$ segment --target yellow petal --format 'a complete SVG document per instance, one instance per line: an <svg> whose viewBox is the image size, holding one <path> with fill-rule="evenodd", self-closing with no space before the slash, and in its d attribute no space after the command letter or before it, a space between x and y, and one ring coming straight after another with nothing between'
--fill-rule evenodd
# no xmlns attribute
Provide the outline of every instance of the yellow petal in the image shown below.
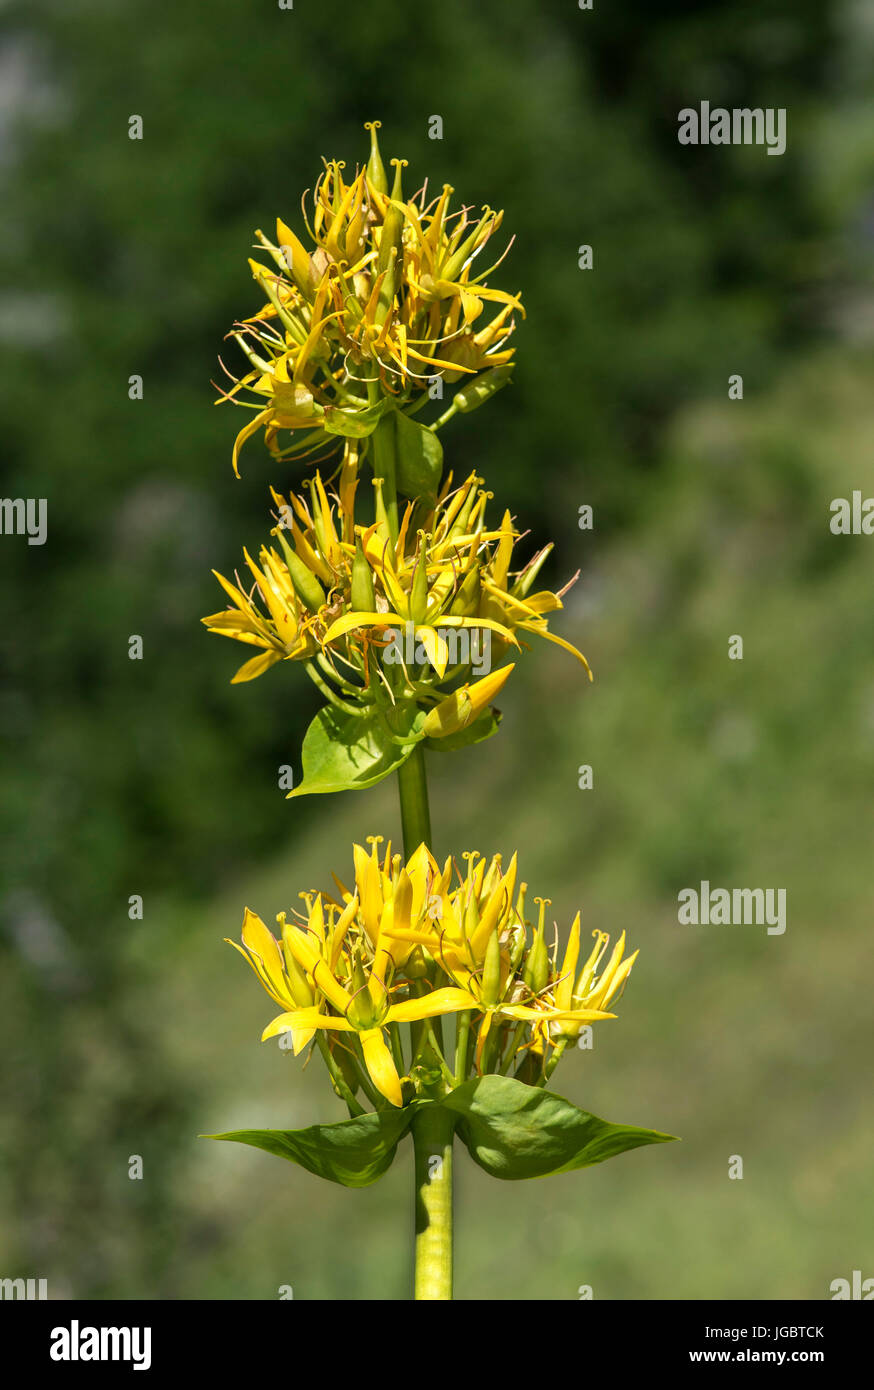
<svg viewBox="0 0 874 1390"><path fill-rule="evenodd" d="M294 999L278 994L273 988L260 960L252 955L242 945L228 938L224 938L226 944L230 944L246 961L255 974L259 982L265 990L281 1008L285 1008L290 1002L294 1003Z"/></svg>
<svg viewBox="0 0 874 1390"><path fill-rule="evenodd" d="M501 590L505 590L514 541L513 527L510 513L507 509L504 514L501 529L501 538L495 555L494 566L494 583Z"/></svg>
<svg viewBox="0 0 874 1390"><path fill-rule="evenodd" d="M568 651L578 659L585 669L590 680L593 681L593 675L585 656L575 647L564 639L548 631L545 626L541 627L522 623L521 627L536 633L544 638Z"/></svg>
<svg viewBox="0 0 874 1390"><path fill-rule="evenodd" d="M277 241L293 277L299 288L306 294L310 294L309 278L310 258L302 244L294 233L281 219L277 218L276 227Z"/></svg>
<svg viewBox="0 0 874 1390"><path fill-rule="evenodd" d="M605 1005L609 1003L616 993L620 986L624 983L632 968L639 954L639 950L636 950L632 955L622 962L615 975L607 995L604 1001Z"/></svg>
<svg viewBox="0 0 874 1390"><path fill-rule="evenodd" d="M213 570L214 575L237 608L244 614L250 617L253 613L253 606L249 600L238 587L233 584L218 572Z"/></svg>
<svg viewBox="0 0 874 1390"><path fill-rule="evenodd" d="M580 942L580 915L578 911L573 922L566 951L561 968L561 979L555 990L555 998L557 1007L567 1009L571 1006Z"/></svg>
<svg viewBox="0 0 874 1390"><path fill-rule="evenodd" d="M500 1013L519 1019L529 1020L554 1021L576 1021L580 1022L595 1021L616 1018L614 1014L593 1009L571 1010L562 1010L545 1007L535 1009L520 1005L504 1005L499 1008Z"/></svg>
<svg viewBox="0 0 874 1390"><path fill-rule="evenodd" d="M246 907L244 911L244 919L241 936L244 945L261 959L271 979L282 979L283 967L282 957L277 941L257 914Z"/></svg>
<svg viewBox="0 0 874 1390"><path fill-rule="evenodd" d="M210 631L237 637L241 634L248 634L257 637L260 642L264 643L264 626L250 613L226 609L218 613L202 618L201 621Z"/></svg>
<svg viewBox="0 0 874 1390"><path fill-rule="evenodd" d="M355 629L363 627L372 627L385 628L394 626L403 627L403 620L397 613L376 614L354 611L344 615L333 623L326 632L323 639L324 644L328 644L337 638Z"/></svg>
<svg viewBox="0 0 874 1390"><path fill-rule="evenodd" d="M386 1021L405 1023L477 1007L477 1001L465 990L449 987L436 990L421 998L392 1005L388 1012Z"/></svg>
<svg viewBox="0 0 874 1390"><path fill-rule="evenodd" d="M425 736L440 738L464 728L471 723L502 687L514 668L512 663L472 684L466 685L443 700L428 713L422 726Z"/></svg>
<svg viewBox="0 0 874 1390"><path fill-rule="evenodd" d="M324 1029L344 1031L354 1031L354 1026L346 1019L321 1013L318 1009L312 1008L282 1013L272 1020L262 1033L261 1041L264 1041L285 1031L295 1031L301 1029Z"/></svg>
<svg viewBox="0 0 874 1390"><path fill-rule="evenodd" d="M423 626L415 628L415 636L424 649L429 661L440 678L444 676L449 656L448 645L435 629L429 626Z"/></svg>
<svg viewBox="0 0 874 1390"><path fill-rule="evenodd" d="M372 1080L380 1093L394 1105L399 1107L403 1104L400 1080L391 1053L384 1041L381 1028L363 1030L360 1035L365 1063Z"/></svg>
<svg viewBox="0 0 874 1390"><path fill-rule="evenodd" d="M261 426L270 420L272 413L271 407L259 412L238 434L233 445L232 461L235 474L239 477L238 459L241 447Z"/></svg>
<svg viewBox="0 0 874 1390"><path fill-rule="evenodd" d="M271 650L261 655L253 658L240 667L233 677L231 683L235 684L250 681L266 671L274 664L283 659L282 652Z"/></svg>
<svg viewBox="0 0 874 1390"><path fill-rule="evenodd" d="M512 631L505 626L495 620L477 616L472 618L452 615L441 615L441 626L452 627L487 628L498 633L503 639L518 648L520 644Z"/></svg>
<svg viewBox="0 0 874 1390"><path fill-rule="evenodd" d="M289 924L284 934L284 941L291 953L305 972L311 975L316 986L339 1012L345 1015L351 1004L351 996L333 975L331 971L316 949L306 932Z"/></svg>

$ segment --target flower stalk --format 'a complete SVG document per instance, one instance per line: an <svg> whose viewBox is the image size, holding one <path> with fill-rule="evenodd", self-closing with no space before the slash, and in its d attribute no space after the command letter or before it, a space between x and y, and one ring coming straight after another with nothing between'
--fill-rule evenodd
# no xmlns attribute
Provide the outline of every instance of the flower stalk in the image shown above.
<svg viewBox="0 0 874 1390"><path fill-rule="evenodd" d="M278 936L248 907L236 946L279 1011L261 1033L299 1055L319 1051L348 1120L301 1131L243 1131L217 1136L255 1145L347 1186L364 1186L386 1171L402 1139L412 1138L415 1181L415 1298L448 1301L453 1289L453 1147L456 1130L475 1162L504 1178L563 1172L666 1136L602 1122L543 1090L570 1044L588 1024L611 1019L636 957L599 930L586 957L577 913L563 950L540 897L536 923L530 920L516 855L434 857L425 754L466 750L497 733L501 714L494 706L531 635L562 646L591 675L584 655L549 627L566 591L535 587L552 546L520 560L525 534L509 511L490 511L491 494L475 471L460 480L444 467L440 430L486 403L510 381L518 295L492 286L477 259L501 224L502 213L451 206L452 188L403 196L403 160L394 160L391 193L372 121L369 159L347 184L340 161L327 161L303 215L309 246L279 217L275 243L256 231L261 252L273 263L249 262L265 304L229 332L247 364L220 401L256 411L239 432L231 454L235 473L245 443L259 432L273 461L303 460L314 470L298 491L272 491L270 537L231 579L215 572L229 606L201 620L210 631L247 646L247 658L231 682L242 686L287 660L300 662L325 701L303 739L303 777L288 797L366 788L397 773L403 853L376 835L353 847L353 877L299 893L303 906L277 914ZM491 1137L481 1152L463 1115L477 1115ZM456 389L441 415L428 409L444 385Z"/></svg>
<svg viewBox="0 0 874 1390"><path fill-rule="evenodd" d="M420 743L415 745L411 754L397 771L403 840L405 855L408 859L421 843L432 850L432 836L424 750Z"/></svg>
<svg viewBox="0 0 874 1390"><path fill-rule="evenodd" d="M448 1301L453 1297L453 1139L454 1119L442 1107L425 1105L415 1116L411 1127L415 1159L415 1300L420 1301Z"/></svg>

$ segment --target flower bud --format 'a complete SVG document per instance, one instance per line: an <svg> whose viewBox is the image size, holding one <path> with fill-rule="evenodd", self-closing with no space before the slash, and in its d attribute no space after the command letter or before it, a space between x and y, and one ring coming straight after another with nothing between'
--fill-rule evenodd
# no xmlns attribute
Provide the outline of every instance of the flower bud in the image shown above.
<svg viewBox="0 0 874 1390"><path fill-rule="evenodd" d="M527 956L523 972L523 980L534 994L538 994L546 985L549 975L549 957L545 939L544 922L547 899L536 899L540 908L540 920L530 949Z"/></svg>
<svg viewBox="0 0 874 1390"><path fill-rule="evenodd" d="M448 534L448 539L454 539L467 533L468 525L479 495L477 486L484 480L472 475L465 486L466 490L463 497L463 501L454 518Z"/></svg>
<svg viewBox="0 0 874 1390"><path fill-rule="evenodd" d="M452 403L458 411L467 413L475 409L486 401L510 381L513 369L512 363L488 370L455 393Z"/></svg>
<svg viewBox="0 0 874 1390"><path fill-rule="evenodd" d="M427 977L428 971L428 965L422 947L417 945L410 954L404 965L404 973L411 980L419 980Z"/></svg>
<svg viewBox="0 0 874 1390"><path fill-rule="evenodd" d="M310 298L312 293L310 281L310 257L296 235L281 219L277 218L276 228L277 238L282 256L296 284L303 294Z"/></svg>
<svg viewBox="0 0 874 1390"><path fill-rule="evenodd" d="M388 194L388 182L380 151L376 132L382 126L380 121L366 122L364 128L370 132L371 140L371 150L366 169L368 179L376 191L382 194Z"/></svg>
<svg viewBox="0 0 874 1390"><path fill-rule="evenodd" d="M479 715L501 688L515 666L510 664L472 684L467 684L440 702L426 715L422 728L425 736L435 738L445 737L466 727Z"/></svg>
<svg viewBox="0 0 874 1390"><path fill-rule="evenodd" d="M449 609L449 615L467 617L478 612L481 594L481 584L480 571L478 565L474 564L464 579Z"/></svg>
<svg viewBox="0 0 874 1390"><path fill-rule="evenodd" d="M280 543L294 590L309 611L315 612L326 603L326 594L318 579L288 544L281 528L277 527L273 531Z"/></svg>
<svg viewBox="0 0 874 1390"><path fill-rule="evenodd" d="M418 556L415 565L409 600L410 610L410 615L414 623L424 623L427 615L428 597L428 585L426 569L426 554L425 533L420 531L419 538Z"/></svg>
<svg viewBox="0 0 874 1390"><path fill-rule="evenodd" d="M501 956L499 940L497 931L493 931L488 943L485 955L482 978L481 998L484 1005L491 1008L498 1003L501 991Z"/></svg>
<svg viewBox="0 0 874 1390"><path fill-rule="evenodd" d="M376 611L375 596L372 573L363 551L360 538L356 538L356 550L352 566L351 587L351 604L354 611L361 613L368 613Z"/></svg>
<svg viewBox="0 0 874 1390"><path fill-rule="evenodd" d="M402 170L408 161L395 159L391 161L395 167L395 177L389 206L383 224L377 259L377 274L388 270L392 264L392 251L395 251L398 262L402 261L403 249L402 237L405 219L404 214L398 204L403 202L402 183Z"/></svg>
<svg viewBox="0 0 874 1390"><path fill-rule="evenodd" d="M492 224L495 220L495 214L487 208L481 221L476 223L473 230L470 234L440 269L440 279L451 283L461 271L465 263L477 246L483 244L493 229Z"/></svg>
<svg viewBox="0 0 874 1390"><path fill-rule="evenodd" d="M509 954L510 974L515 975L524 956L526 944L526 935L524 927L520 924L511 929L509 944Z"/></svg>
<svg viewBox="0 0 874 1390"><path fill-rule="evenodd" d="M350 1021L359 1029L370 1028L376 1021L373 1001L369 987L368 976L364 968L359 948L354 947L351 954L349 987L352 994L352 1002L348 1011Z"/></svg>
<svg viewBox="0 0 874 1390"><path fill-rule="evenodd" d="M311 1007L315 1001L314 993L305 973L292 952L290 944L290 929L287 923L285 913L280 913L277 918L277 922L281 929L283 945L283 956L286 970L289 980L293 997L296 1004L299 1008Z"/></svg>

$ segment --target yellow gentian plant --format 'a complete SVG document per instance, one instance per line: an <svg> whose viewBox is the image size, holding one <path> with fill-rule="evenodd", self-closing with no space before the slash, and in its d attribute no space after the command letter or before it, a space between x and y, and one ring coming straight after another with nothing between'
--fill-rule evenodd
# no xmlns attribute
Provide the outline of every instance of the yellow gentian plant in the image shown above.
<svg viewBox="0 0 874 1390"><path fill-rule="evenodd" d="M326 700L302 742L303 778L290 797L368 787L395 773L400 793L403 850L374 837L353 849L350 882L300 893L301 908L280 913L275 934L247 907L239 950L278 1009L261 1036L287 1038L295 1055L317 1049L349 1119L296 1131L237 1131L212 1137L249 1143L347 1186L365 1186L386 1171L406 1134L413 1139L416 1190L415 1295L423 1300L452 1297L452 1164L456 1136L482 1168L505 1180L574 1170L670 1135L602 1121L546 1089L561 1056L586 1027L612 1018L637 955L597 930L591 952L584 951L578 913L562 950L541 897L531 917L515 856L433 856L425 754L463 750L495 733L501 716L493 703L533 635L566 647L592 679L585 656L549 627L564 593L535 587L550 546L520 558L522 538L510 511L490 515L492 496L475 473L459 481L445 468L440 433L450 421L486 403L510 379L519 295L487 284L507 249L483 269L482 255L503 223L501 212L452 205L453 188L404 196L405 161L395 159L389 183L373 121L369 157L347 183L342 162L328 161L303 209L304 237L278 218L275 241L256 231L261 258L249 262L263 306L230 330L242 361L219 400L253 412L233 444L234 471L244 443L260 431L273 462L304 460L312 471L296 492L271 489L270 537L231 579L216 573L229 605L202 622L251 650L232 680L248 683L284 660L299 660ZM447 385L455 388L446 408L434 407Z"/></svg>

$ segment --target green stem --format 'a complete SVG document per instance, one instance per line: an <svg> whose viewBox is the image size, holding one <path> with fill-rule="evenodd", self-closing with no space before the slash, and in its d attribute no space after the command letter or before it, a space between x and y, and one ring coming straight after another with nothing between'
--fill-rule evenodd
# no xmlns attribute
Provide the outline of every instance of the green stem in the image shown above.
<svg viewBox="0 0 874 1390"><path fill-rule="evenodd" d="M341 699L336 694L322 677L311 661L306 661L305 670L315 685L331 704L345 712L357 715L361 713L360 705L354 705Z"/></svg>
<svg viewBox="0 0 874 1390"><path fill-rule="evenodd" d="M414 1146L416 1195L415 1202L415 1300L447 1301L452 1299L452 1156L454 1117L437 1104L421 1106L411 1126Z"/></svg>
<svg viewBox="0 0 874 1390"><path fill-rule="evenodd" d="M392 542L396 542L398 535L398 521L396 443L395 424L392 410L379 422L370 437L372 446L372 469L374 478L382 478L383 482L382 494ZM380 399L378 389L375 394L371 391L371 398L374 403Z"/></svg>
<svg viewBox="0 0 874 1390"><path fill-rule="evenodd" d="M500 1055L501 1028L494 1018L482 1052L480 1067L482 1073L490 1073L496 1070L495 1064Z"/></svg>
<svg viewBox="0 0 874 1390"><path fill-rule="evenodd" d="M455 1070L455 1084L460 1085L467 1079L468 1061L468 1043L470 1031L471 1015L470 1011L464 1011L457 1014L456 1035Z"/></svg>
<svg viewBox="0 0 874 1390"><path fill-rule="evenodd" d="M421 744L417 744L410 755L397 771L405 858L408 860L422 842L430 849L432 839L424 754Z"/></svg>
<svg viewBox="0 0 874 1390"><path fill-rule="evenodd" d="M360 702L367 699L368 693L364 687L354 684L340 675L326 658L322 650L316 654L316 660L323 673L331 680L335 681L344 692L351 695Z"/></svg>
<svg viewBox="0 0 874 1390"><path fill-rule="evenodd" d="M551 1077L557 1066L567 1046L567 1038L562 1038L556 1046L551 1056L545 1065L542 1079L541 1086L545 1086Z"/></svg>
<svg viewBox="0 0 874 1390"><path fill-rule="evenodd" d="M499 1070L500 1074L505 1075L514 1062L518 1045L527 1025L523 1022L519 1022L516 1026L511 1035L506 1053L500 1065Z"/></svg>
<svg viewBox="0 0 874 1390"><path fill-rule="evenodd" d="M416 1113L411 1126L415 1157L415 1300L448 1301L452 1299L452 1156L454 1116L436 1104L426 1104ZM432 840L424 751L418 743L398 770L398 783L405 859L409 859L422 842L430 849ZM444 1080L451 1088L454 1080L435 1038L433 1024L429 1021L419 1046L427 1039L439 1061Z"/></svg>
<svg viewBox="0 0 874 1390"><path fill-rule="evenodd" d="M458 408L453 402L441 416L428 427L431 431L435 433L457 414Z"/></svg>
<svg viewBox="0 0 874 1390"><path fill-rule="evenodd" d="M392 1056L399 1075L403 1076L406 1070L404 1062L402 1044L400 1030L400 1025L394 1023L390 1023L387 1028Z"/></svg>
<svg viewBox="0 0 874 1390"><path fill-rule="evenodd" d="M364 1108L357 1102L340 1069L332 1057L328 1043L317 1029L316 1041L331 1076L335 1089L345 1102L350 1113L350 1118L365 1114Z"/></svg>

